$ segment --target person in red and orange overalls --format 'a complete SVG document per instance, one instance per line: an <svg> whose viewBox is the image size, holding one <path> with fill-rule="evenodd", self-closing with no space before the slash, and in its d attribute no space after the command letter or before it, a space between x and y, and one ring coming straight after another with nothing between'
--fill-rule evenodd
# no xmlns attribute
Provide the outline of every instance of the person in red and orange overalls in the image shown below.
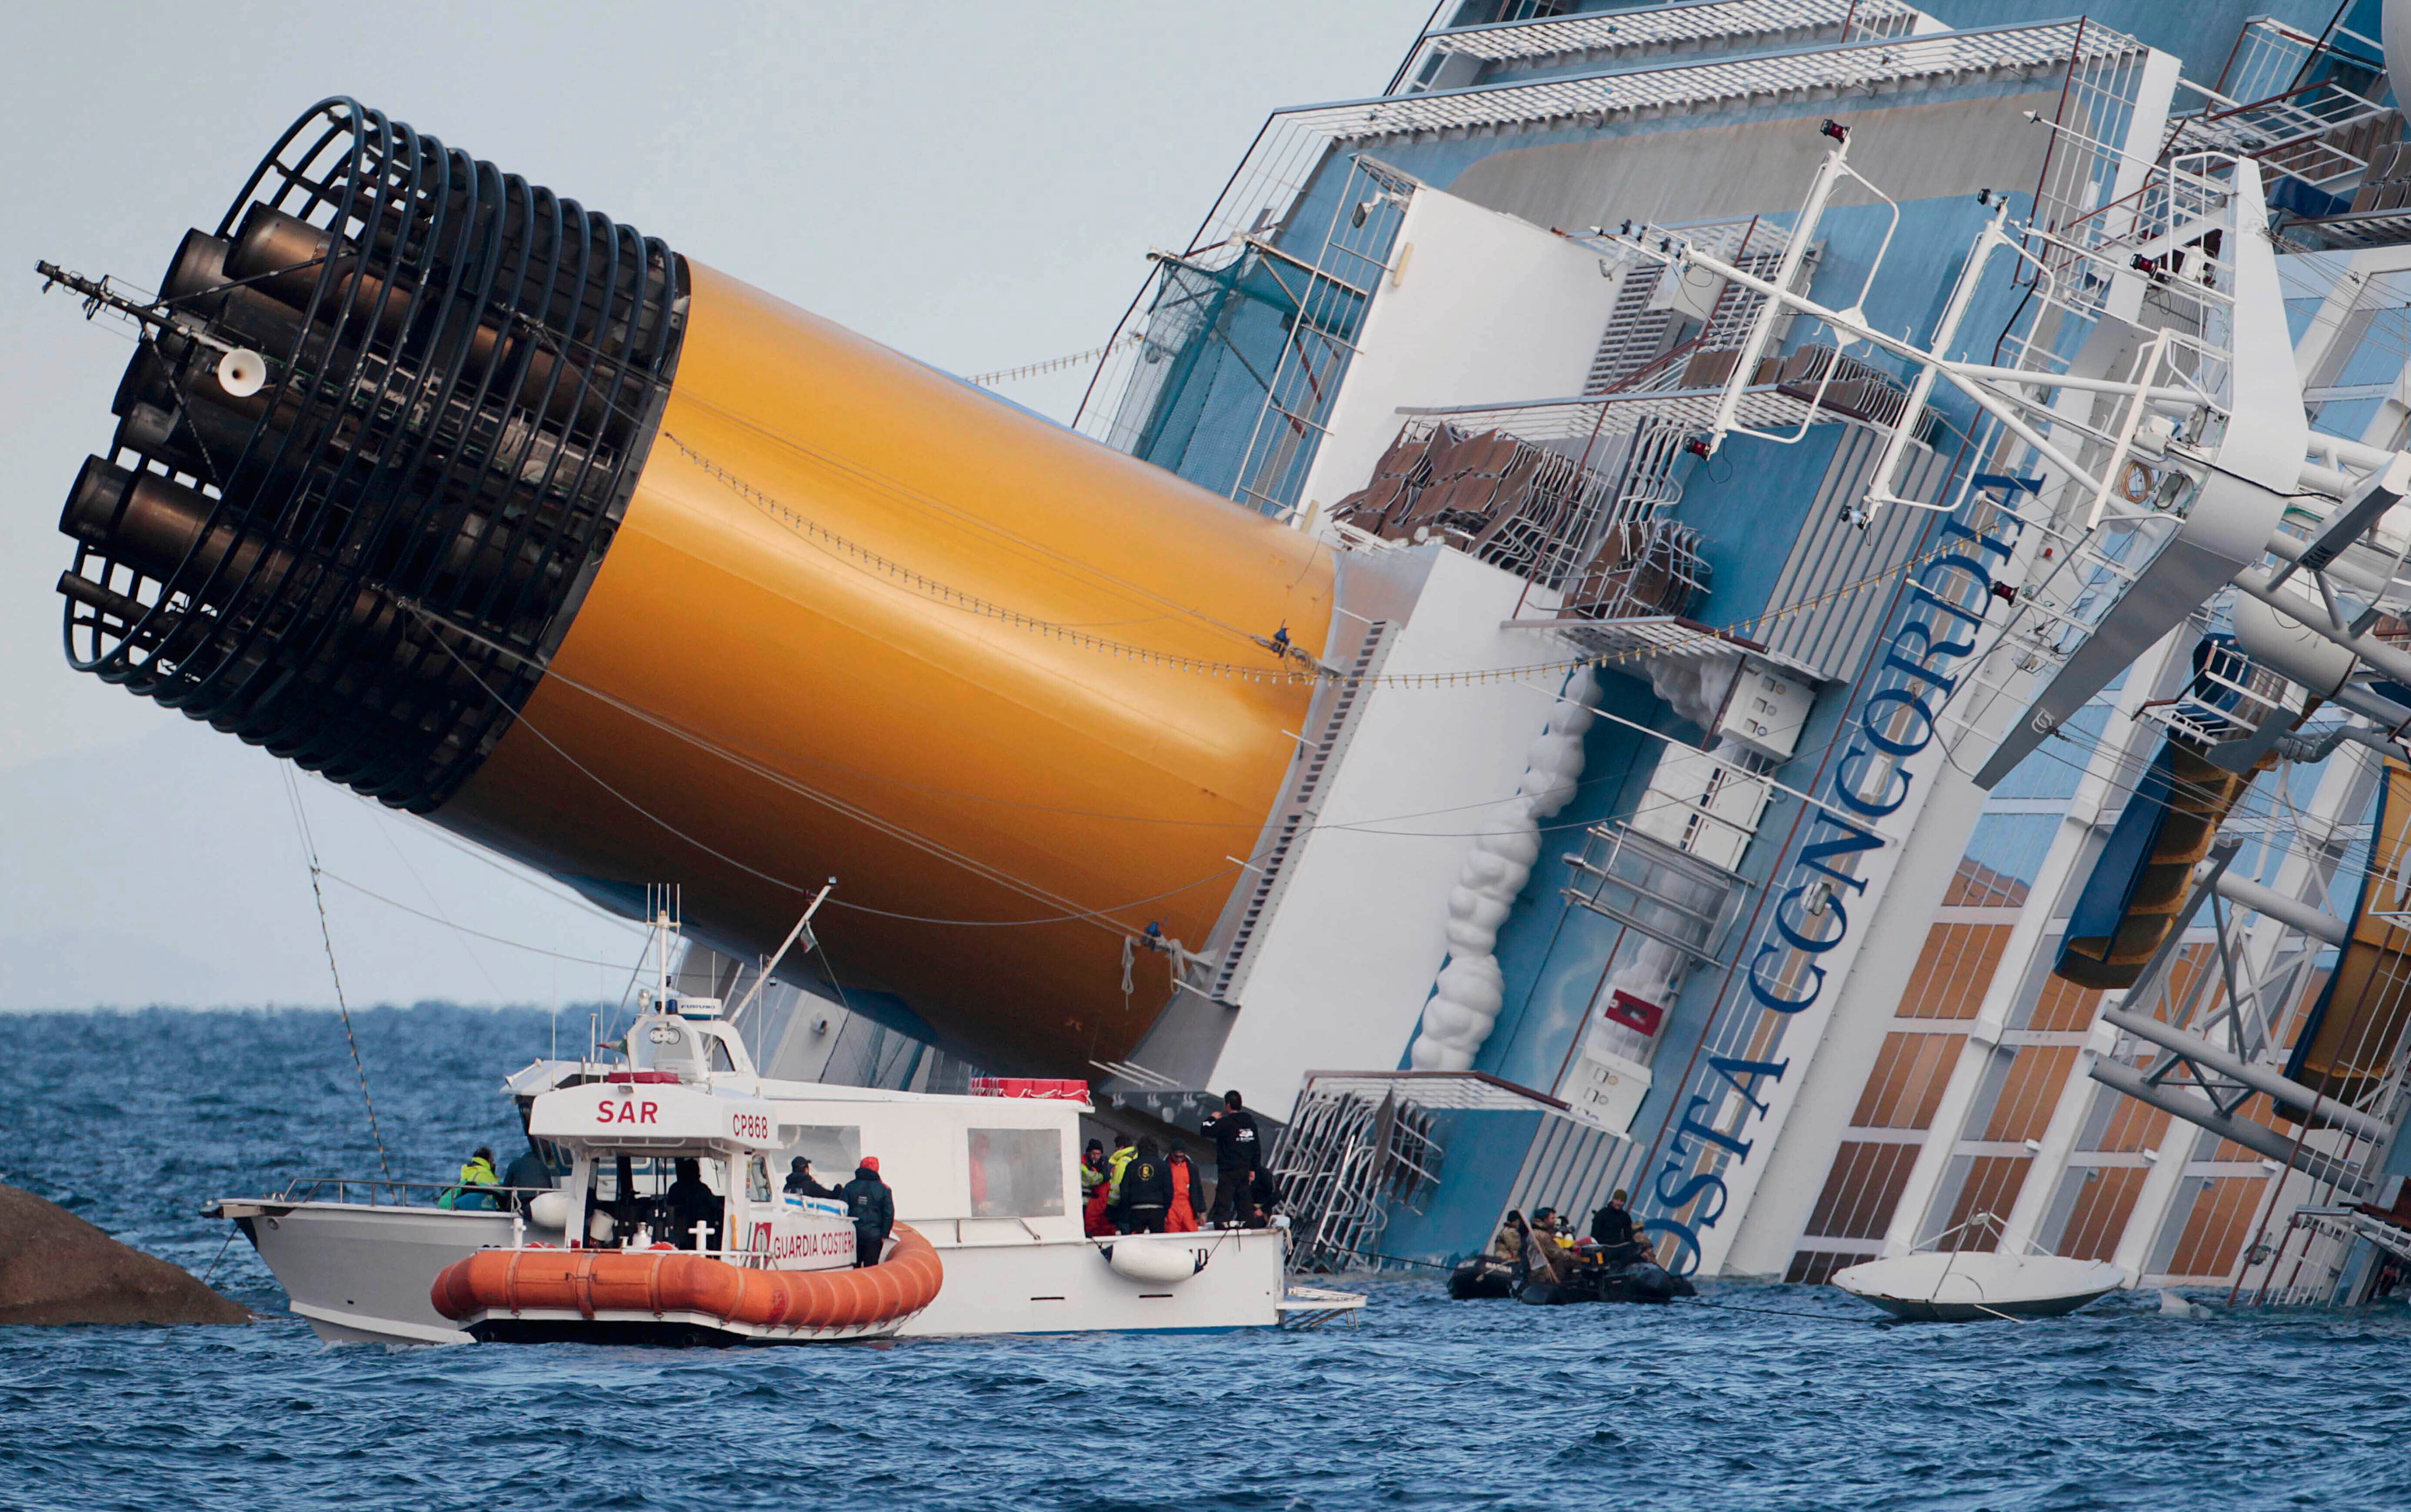
<svg viewBox="0 0 2411 1512"><path fill-rule="evenodd" d="M1113 1196L1104 1153L1101 1142L1091 1140L1083 1156L1081 1178L1084 1190L1084 1233L1089 1237L1112 1236L1117 1231L1107 1213Z"/></svg>
<svg viewBox="0 0 2411 1512"><path fill-rule="evenodd" d="M1176 1150L1167 1157L1172 1187L1172 1199L1166 1214L1164 1232L1191 1232L1199 1230L1197 1209L1201 1206L1199 1179L1186 1153Z"/></svg>

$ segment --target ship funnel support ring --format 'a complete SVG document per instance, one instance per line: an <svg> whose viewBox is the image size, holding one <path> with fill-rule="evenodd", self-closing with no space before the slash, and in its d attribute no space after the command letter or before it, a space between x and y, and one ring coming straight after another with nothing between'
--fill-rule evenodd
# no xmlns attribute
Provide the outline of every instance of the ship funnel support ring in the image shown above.
<svg viewBox="0 0 2411 1512"><path fill-rule="evenodd" d="M494 746L535 685L601 562L650 446L675 371L685 319L686 269L668 246L348 100L334 97L305 112L261 163L213 233L188 234L161 284L162 307L181 318L140 342L113 404L121 424L110 454L84 465L61 522L78 546L62 581L70 662L395 806L425 813L446 802Z"/></svg>

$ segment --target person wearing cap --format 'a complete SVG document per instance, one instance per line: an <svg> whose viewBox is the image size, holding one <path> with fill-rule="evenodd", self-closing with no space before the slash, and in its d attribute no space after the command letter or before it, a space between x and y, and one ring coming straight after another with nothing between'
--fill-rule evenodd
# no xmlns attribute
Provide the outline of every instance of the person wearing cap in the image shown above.
<svg viewBox="0 0 2411 1512"><path fill-rule="evenodd" d="M807 1157L797 1156L791 1159L791 1169L783 1183L783 1192L812 1198L833 1199L840 1196L840 1189L827 1186L820 1183L812 1174L810 1161Z"/></svg>
<svg viewBox="0 0 2411 1512"><path fill-rule="evenodd" d="M895 1216L893 1192L880 1176L878 1157L867 1155L861 1158L854 1178L837 1193L847 1203L856 1231L857 1269L876 1265L882 1258L884 1242L892 1231Z"/></svg>

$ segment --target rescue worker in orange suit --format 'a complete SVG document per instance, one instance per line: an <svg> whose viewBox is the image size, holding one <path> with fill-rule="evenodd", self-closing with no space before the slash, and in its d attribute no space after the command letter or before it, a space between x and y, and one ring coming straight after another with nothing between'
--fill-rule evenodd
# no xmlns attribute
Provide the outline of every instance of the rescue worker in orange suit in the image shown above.
<svg viewBox="0 0 2411 1512"><path fill-rule="evenodd" d="M1120 1201L1123 1214L1122 1230L1126 1233L1163 1233L1174 1190L1169 1168L1151 1136L1138 1141L1134 1157L1125 1169L1120 1185Z"/></svg>
<svg viewBox="0 0 2411 1512"><path fill-rule="evenodd" d="M1084 1155L1081 1171L1084 1233L1089 1237L1110 1236L1116 1231L1107 1212L1111 1199L1111 1186L1103 1146L1100 1141L1091 1140Z"/></svg>
<svg viewBox="0 0 2411 1512"><path fill-rule="evenodd" d="M881 1262L884 1243L893 1229L895 1215L893 1194L879 1174L879 1162L874 1156L862 1156L854 1179L840 1189L840 1195L847 1203L856 1230L856 1268L866 1268Z"/></svg>
<svg viewBox="0 0 2411 1512"><path fill-rule="evenodd" d="M1172 1200L1166 1210L1164 1232L1191 1232L1199 1229L1199 1210L1203 1205L1200 1177L1184 1151L1175 1150L1166 1158Z"/></svg>
<svg viewBox="0 0 2411 1512"><path fill-rule="evenodd" d="M675 1179L662 1197L671 1243L680 1249L715 1248L723 1211L723 1199L702 1181L698 1159L684 1156L675 1161ZM706 1228L702 1242L698 1243L696 1228L699 1224Z"/></svg>
<svg viewBox="0 0 2411 1512"><path fill-rule="evenodd" d="M1223 1108L1204 1121L1203 1132L1215 1141L1217 1157L1216 1187L1208 1222L1218 1228L1243 1220L1248 1214L1251 1177L1262 1164L1260 1128L1252 1114L1245 1111L1241 1094L1235 1089L1225 1092Z"/></svg>

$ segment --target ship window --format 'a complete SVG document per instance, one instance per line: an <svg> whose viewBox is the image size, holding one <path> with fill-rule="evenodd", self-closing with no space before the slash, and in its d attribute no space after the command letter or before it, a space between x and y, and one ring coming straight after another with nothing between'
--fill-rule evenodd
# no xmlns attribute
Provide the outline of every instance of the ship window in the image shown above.
<svg viewBox="0 0 2411 1512"><path fill-rule="evenodd" d="M747 1167L747 1197L750 1201L763 1203L771 1201L772 1188L767 1158L758 1155L751 1157Z"/></svg>
<svg viewBox="0 0 2411 1512"><path fill-rule="evenodd" d="M974 1128L968 1131L972 1217L1059 1216L1065 1213L1062 1140L1058 1129Z"/></svg>
<svg viewBox="0 0 2411 1512"><path fill-rule="evenodd" d="M840 1186L852 1178L861 1153L860 1129L852 1126L806 1126L791 1128L792 1141L782 1153L778 1168L782 1180L792 1159L799 1156L811 1161L813 1173L824 1186Z"/></svg>

